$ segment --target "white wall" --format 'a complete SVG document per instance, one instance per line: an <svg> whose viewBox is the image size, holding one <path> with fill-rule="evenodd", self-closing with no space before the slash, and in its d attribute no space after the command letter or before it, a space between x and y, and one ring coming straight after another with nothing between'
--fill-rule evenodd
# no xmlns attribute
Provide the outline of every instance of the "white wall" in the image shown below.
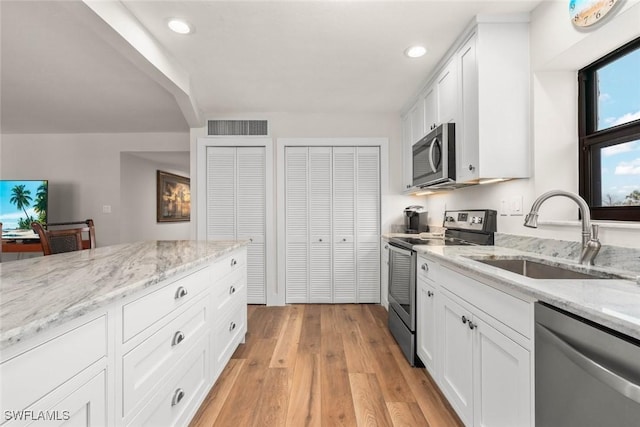
<svg viewBox="0 0 640 427"><path fill-rule="evenodd" d="M533 176L529 179L465 188L448 193L424 197L424 203L432 214L431 219L440 219L444 209L488 208L500 211L500 200L523 196L525 214L539 194L551 189L561 189L578 193L577 71L600 57L640 35L640 1L629 0L615 11L614 16L590 31L580 31L574 28L569 19L567 1L544 1L532 14L531 21L532 106ZM498 216L498 232L577 241L581 240L576 204L565 198L554 198L545 203L540 211L541 224L537 230L523 227L523 216ZM600 239L605 244L632 247L637 247L640 240L640 223L597 222L601 224Z"/></svg>
<svg viewBox="0 0 640 427"><path fill-rule="evenodd" d="M274 142L279 138L356 137L387 137L389 141L389 158L380 160L389 164L389 187L382 189L381 223L383 232L389 231L391 224L403 224L402 212L405 207L420 201L417 197L401 195L400 191L402 184L402 165L401 124L399 115L393 114L329 114L297 113L248 113L246 114L226 115L214 114L204 115L208 119L265 119L269 121L269 128L270 136ZM196 153L196 141L198 137L206 136L206 128L199 128L191 130L191 176L197 176ZM195 179L192 183L192 205L195 205ZM192 211L192 237L195 238L195 219Z"/></svg>
<svg viewBox="0 0 640 427"><path fill-rule="evenodd" d="M0 172L0 179L49 179L49 220L53 222L93 218L96 225L97 245L102 246L120 243L121 222L126 220L121 207L121 193L120 170L121 152L130 151L189 151L189 136L185 133L118 133L114 134L28 134L18 135L8 134L2 135L1 145ZM111 214L103 213L103 205L111 205ZM146 192L155 195L155 183ZM123 186L131 184L124 181Z"/></svg>
<svg viewBox="0 0 640 427"><path fill-rule="evenodd" d="M167 172L186 177L190 177L189 170L173 168L173 166L142 158L138 155L123 151L120 156L120 169L121 195L120 201L121 209L121 228L120 241L124 243L145 240L184 240L190 238L190 222L157 222L156 209L157 202L156 198L157 170L161 170Z"/></svg>

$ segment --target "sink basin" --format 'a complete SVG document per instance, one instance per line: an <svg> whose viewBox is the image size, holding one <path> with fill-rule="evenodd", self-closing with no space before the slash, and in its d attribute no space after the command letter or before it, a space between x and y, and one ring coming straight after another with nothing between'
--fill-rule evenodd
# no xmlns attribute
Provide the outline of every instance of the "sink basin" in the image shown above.
<svg viewBox="0 0 640 427"><path fill-rule="evenodd" d="M476 259L476 261L531 278L538 279L605 279L615 278L613 275L601 272L589 271L585 271L581 272L566 268L552 265L537 261L525 259Z"/></svg>

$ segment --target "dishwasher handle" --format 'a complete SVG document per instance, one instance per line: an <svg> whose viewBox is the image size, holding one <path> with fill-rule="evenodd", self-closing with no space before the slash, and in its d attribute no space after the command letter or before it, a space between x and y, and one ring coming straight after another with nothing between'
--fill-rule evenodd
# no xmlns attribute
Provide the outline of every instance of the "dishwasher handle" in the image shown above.
<svg viewBox="0 0 640 427"><path fill-rule="evenodd" d="M637 384L621 376L599 363L591 359L576 349L551 330L540 324L536 324L536 330L549 340L563 352L570 360L603 383L609 386L617 392L640 404L640 385Z"/></svg>

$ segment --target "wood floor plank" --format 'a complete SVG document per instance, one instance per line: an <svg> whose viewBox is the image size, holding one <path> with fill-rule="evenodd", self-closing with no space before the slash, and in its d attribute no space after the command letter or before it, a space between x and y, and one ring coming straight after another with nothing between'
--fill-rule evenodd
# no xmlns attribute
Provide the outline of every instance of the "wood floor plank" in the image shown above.
<svg viewBox="0 0 640 427"><path fill-rule="evenodd" d="M382 395L379 383L375 374L359 373L353 373L349 375L357 423L357 427L383 427L392 426L392 421Z"/></svg>
<svg viewBox="0 0 640 427"><path fill-rule="evenodd" d="M419 405L414 402L387 402L386 405L392 421L392 425L395 427L415 427L420 426L427 427L431 427L431 426L424 417ZM438 427L437 425L432 427Z"/></svg>
<svg viewBox="0 0 640 427"><path fill-rule="evenodd" d="M281 332L269 366L271 368L294 368L296 361L303 321L304 311L304 306L300 305L287 306L287 316L284 320L284 327L281 328Z"/></svg>
<svg viewBox="0 0 640 427"><path fill-rule="evenodd" d="M198 412L190 424L191 427L207 427L214 424L218 416L223 405L226 401L230 392L236 381L241 371L245 360L237 360L232 359L227 365L223 371L201 406L202 410Z"/></svg>
<svg viewBox="0 0 640 427"><path fill-rule="evenodd" d="M324 334L321 338L321 357L320 361L321 371L322 409L322 426L341 426L352 427L356 425L355 413L352 394L341 335L335 334Z"/></svg>
<svg viewBox="0 0 640 427"><path fill-rule="evenodd" d="M319 355L305 352L298 353L291 388L286 421L286 426L297 427L297 426L314 427L321 427L321 391Z"/></svg>
<svg viewBox="0 0 640 427"><path fill-rule="evenodd" d="M442 394L424 369L411 368L388 330L386 310L380 306L363 304L346 304L327 306L311 304L279 307L251 306L248 310L249 322L246 343L240 346L200 408L191 425L199 427L221 427L340 426L353 427L367 425L458 427L462 424Z"/></svg>

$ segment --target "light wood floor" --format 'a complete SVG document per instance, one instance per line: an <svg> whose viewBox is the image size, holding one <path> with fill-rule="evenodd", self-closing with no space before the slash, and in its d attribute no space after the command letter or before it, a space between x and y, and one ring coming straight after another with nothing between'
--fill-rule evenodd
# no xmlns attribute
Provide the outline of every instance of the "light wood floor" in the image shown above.
<svg viewBox="0 0 640 427"><path fill-rule="evenodd" d="M190 427L215 426L234 427L257 426L263 427L292 426L428 426L433 427L462 425L425 370L409 366L386 326L387 312L381 305L290 305L282 307L249 306L247 343L240 346L216 383L193 420Z"/></svg>

